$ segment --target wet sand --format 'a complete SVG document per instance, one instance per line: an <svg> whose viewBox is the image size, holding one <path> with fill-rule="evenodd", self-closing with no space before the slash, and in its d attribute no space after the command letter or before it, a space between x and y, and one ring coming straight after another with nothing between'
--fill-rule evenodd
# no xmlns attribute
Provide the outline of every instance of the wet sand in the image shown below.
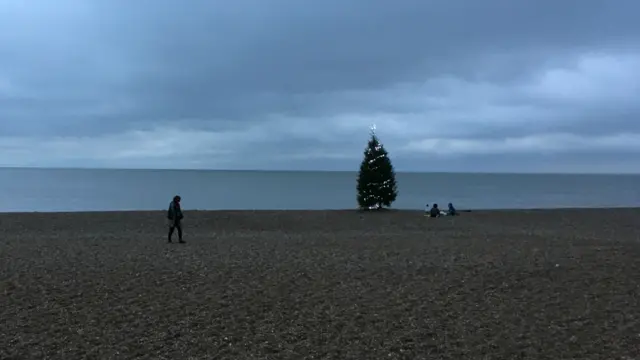
<svg viewBox="0 0 640 360"><path fill-rule="evenodd" d="M455 218L429 219L419 212L395 211L362 214L354 211L221 212L185 212L185 244L166 243L164 212L64 213L0 214L0 359L72 359L89 358L112 359L467 359L629 359L640 358L640 209L471 212Z"/></svg>

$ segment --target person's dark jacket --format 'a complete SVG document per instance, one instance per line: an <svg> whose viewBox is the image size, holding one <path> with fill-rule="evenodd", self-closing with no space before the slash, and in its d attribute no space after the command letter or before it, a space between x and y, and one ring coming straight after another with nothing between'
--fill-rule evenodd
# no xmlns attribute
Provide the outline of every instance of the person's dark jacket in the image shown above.
<svg viewBox="0 0 640 360"><path fill-rule="evenodd" d="M439 217L440 215L440 210L436 207L432 207L430 210L430 217Z"/></svg>
<svg viewBox="0 0 640 360"><path fill-rule="evenodd" d="M167 217L168 219L173 221L174 222L178 222L183 219L183 215L180 204L174 201L172 201L169 206Z"/></svg>

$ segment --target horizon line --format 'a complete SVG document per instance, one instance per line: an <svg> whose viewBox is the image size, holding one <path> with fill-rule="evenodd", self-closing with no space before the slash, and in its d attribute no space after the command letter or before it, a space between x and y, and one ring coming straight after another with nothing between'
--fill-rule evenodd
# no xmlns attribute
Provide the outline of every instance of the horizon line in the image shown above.
<svg viewBox="0 0 640 360"><path fill-rule="evenodd" d="M359 170L340 170L318 169L311 170L277 169L233 169L179 168L149 168L105 167L83 167L29 166L4 166L0 165L0 170L4 169L25 170L100 170L123 171L189 171L194 172L198 171L223 172L298 172L309 173L316 172L339 173L357 173ZM640 172L532 172L502 171L429 171L407 170L396 170L395 173L426 174L464 174L487 175L495 174L504 175L602 175L626 176L633 175L640 175Z"/></svg>

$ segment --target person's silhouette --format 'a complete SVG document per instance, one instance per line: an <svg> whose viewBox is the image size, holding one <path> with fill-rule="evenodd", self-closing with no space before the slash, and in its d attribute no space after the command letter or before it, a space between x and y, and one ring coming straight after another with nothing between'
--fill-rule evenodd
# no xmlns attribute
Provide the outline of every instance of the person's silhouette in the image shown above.
<svg viewBox="0 0 640 360"><path fill-rule="evenodd" d="M430 210L430 217L434 218L436 217L440 217L440 211L438 207L438 204L433 204L432 208Z"/></svg>
<svg viewBox="0 0 640 360"><path fill-rule="evenodd" d="M458 214L455 208L452 203L449 203L448 206L448 214L446 215L453 216L457 216Z"/></svg>
<svg viewBox="0 0 640 360"><path fill-rule="evenodd" d="M181 222L184 216L183 215L180 204L181 200L180 196L176 195L173 199L169 206L167 215L169 228L168 235L168 242L171 243L173 233L176 228L178 232L179 243L186 243L183 240L183 235L182 226Z"/></svg>

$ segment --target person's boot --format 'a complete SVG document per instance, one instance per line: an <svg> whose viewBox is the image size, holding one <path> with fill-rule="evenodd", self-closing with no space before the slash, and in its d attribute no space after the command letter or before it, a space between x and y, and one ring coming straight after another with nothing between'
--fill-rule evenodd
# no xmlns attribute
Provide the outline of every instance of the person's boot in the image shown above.
<svg viewBox="0 0 640 360"><path fill-rule="evenodd" d="M186 243L183 239L179 239L179 243L183 243L182 244Z"/></svg>

